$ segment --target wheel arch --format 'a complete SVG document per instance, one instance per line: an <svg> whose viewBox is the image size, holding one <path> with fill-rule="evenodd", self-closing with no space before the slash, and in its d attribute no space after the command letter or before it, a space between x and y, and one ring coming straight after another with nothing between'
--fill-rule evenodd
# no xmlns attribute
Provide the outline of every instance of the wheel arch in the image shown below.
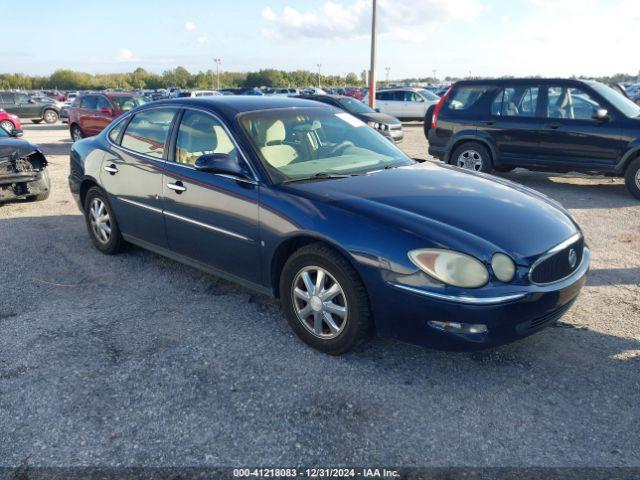
<svg viewBox="0 0 640 480"><path fill-rule="evenodd" d="M315 243L320 243L334 250L344 257L351 265L362 281L362 278L353 258L345 249L336 243L329 239L313 233L305 232L300 232L286 238L276 247L270 261L269 268L269 276L270 286L273 292L274 298L279 298L279 292L281 273L286 262L294 252L307 245Z"/></svg>
<svg viewBox="0 0 640 480"><path fill-rule="evenodd" d="M635 159L640 157L640 145L636 145L628 150L623 156L619 163L617 164L616 168L617 174L625 175L626 170L629 166Z"/></svg>
<svg viewBox="0 0 640 480"><path fill-rule="evenodd" d="M94 177L86 176L82 181L80 185L79 191L80 203L84 208L85 199L88 191L94 186L98 188L102 191L102 188Z"/></svg>
<svg viewBox="0 0 640 480"><path fill-rule="evenodd" d="M492 142L485 138L480 136L467 135L455 138L451 145L451 147L447 149L446 155L443 161L448 164L451 162L451 157L456 148L457 148L464 143L471 142L475 142L479 143L483 145L489 150L491 157L492 162L498 163L495 161L499 159L496 149Z"/></svg>

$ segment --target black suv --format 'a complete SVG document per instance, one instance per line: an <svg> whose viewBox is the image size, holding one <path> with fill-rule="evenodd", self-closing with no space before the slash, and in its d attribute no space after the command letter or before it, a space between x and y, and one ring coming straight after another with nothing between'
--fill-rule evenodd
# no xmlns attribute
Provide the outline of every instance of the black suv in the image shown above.
<svg viewBox="0 0 640 480"><path fill-rule="evenodd" d="M30 119L35 123L39 123L43 120L47 123L51 124L58 121L60 109L56 104L46 100L40 101L22 92L0 91L0 107L9 113L14 114L23 119Z"/></svg>
<svg viewBox="0 0 640 480"><path fill-rule="evenodd" d="M433 113L431 127L428 131L429 153L448 163L478 171L508 171L516 167L559 172L575 171L625 177L627 187L634 196L640 199L640 107L606 85L591 81L559 79L499 79L456 82L442 98Z"/></svg>

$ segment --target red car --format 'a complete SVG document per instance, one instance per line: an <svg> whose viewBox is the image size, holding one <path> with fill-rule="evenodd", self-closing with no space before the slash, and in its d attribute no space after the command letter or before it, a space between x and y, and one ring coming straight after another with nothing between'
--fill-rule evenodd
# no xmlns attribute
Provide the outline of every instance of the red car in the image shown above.
<svg viewBox="0 0 640 480"><path fill-rule="evenodd" d="M19 117L15 115L7 113L5 110L0 108L0 126L10 133L14 130L21 130L21 123Z"/></svg>
<svg viewBox="0 0 640 480"><path fill-rule="evenodd" d="M82 138L97 135L116 118L127 111L148 102L143 97L137 94L122 92L109 92L105 93L90 93L84 94L76 98L71 106L68 110L70 134L72 139L76 141Z"/></svg>

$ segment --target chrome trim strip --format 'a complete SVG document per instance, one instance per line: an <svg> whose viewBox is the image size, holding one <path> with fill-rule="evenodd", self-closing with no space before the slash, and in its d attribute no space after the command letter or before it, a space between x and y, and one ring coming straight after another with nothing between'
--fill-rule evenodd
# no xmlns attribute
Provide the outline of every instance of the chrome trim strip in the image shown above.
<svg viewBox="0 0 640 480"><path fill-rule="evenodd" d="M520 299L526 296L528 293L520 293L494 297L474 297L450 295L433 292L410 286L389 282L390 285L400 289L428 297L451 302L478 305L491 305Z"/></svg>
<svg viewBox="0 0 640 480"><path fill-rule="evenodd" d="M161 209L154 207L138 202L128 199L121 197L115 197L119 200L126 203L142 208L158 213L162 214L163 213Z"/></svg>
<svg viewBox="0 0 640 480"><path fill-rule="evenodd" d="M251 239L242 235L217 227L186 217L165 210L164 214L168 216L200 227L236 238L246 241L251 242L253 241Z"/></svg>
<svg viewBox="0 0 640 480"><path fill-rule="evenodd" d="M560 282L572 276L574 272L579 270L584 260L584 250L581 258L581 262L575 269L575 270L568 275L560 279L551 282L543 283L537 283L532 280L532 276L533 272L538 265L565 248L579 240L583 236L578 232L556 246L554 246L534 262L529 270L527 277L532 284L540 286L549 285Z"/></svg>

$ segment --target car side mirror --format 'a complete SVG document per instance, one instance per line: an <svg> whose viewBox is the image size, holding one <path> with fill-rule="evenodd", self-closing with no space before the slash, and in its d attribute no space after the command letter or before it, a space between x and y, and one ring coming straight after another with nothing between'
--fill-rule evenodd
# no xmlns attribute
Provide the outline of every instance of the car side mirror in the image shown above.
<svg viewBox="0 0 640 480"><path fill-rule="evenodd" d="M102 107L101 112L110 115L114 114L113 113L112 109L108 107Z"/></svg>
<svg viewBox="0 0 640 480"><path fill-rule="evenodd" d="M17 138L23 136L23 130L16 129L12 129L12 130L13 131L9 132L10 136Z"/></svg>
<svg viewBox="0 0 640 480"><path fill-rule="evenodd" d="M603 121L607 119L608 119L608 113L607 109L601 108L599 108L594 111L592 118L599 121Z"/></svg>
<svg viewBox="0 0 640 480"><path fill-rule="evenodd" d="M215 153L211 154L205 154L196 159L195 168L200 171L220 174L224 174L242 178L247 178L245 172L237 158L225 153Z"/></svg>

